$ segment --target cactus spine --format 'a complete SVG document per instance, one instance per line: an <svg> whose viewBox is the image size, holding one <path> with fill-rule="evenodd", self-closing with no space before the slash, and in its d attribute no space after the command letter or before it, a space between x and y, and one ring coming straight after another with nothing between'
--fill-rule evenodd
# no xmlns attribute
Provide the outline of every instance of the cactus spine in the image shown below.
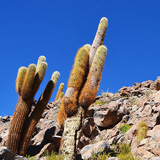
<svg viewBox="0 0 160 160"><path fill-rule="evenodd" d="M60 95L63 91L64 85L64 83L61 83L58 90L55 100L58 100L60 96Z"/></svg>
<svg viewBox="0 0 160 160"><path fill-rule="evenodd" d="M20 155L25 155L26 153L28 144L31 138L35 127L41 117L42 113L43 113L46 106L51 96L55 86L56 86L56 84L60 75L58 71L54 72L52 77L50 81L48 83L44 91L40 97L35 108L28 119L26 124L25 127L25 128L22 135L22 141L20 147L19 146L20 151Z"/></svg>
<svg viewBox="0 0 160 160"><path fill-rule="evenodd" d="M20 143L21 137L26 126L23 125L28 123L27 122L31 109L31 108L33 101L34 96L36 93L42 81L46 71L47 66L46 59L44 56L40 56L38 61L37 66L34 64L30 64L28 67L28 69L24 67L22 67L19 69L16 81L16 90L19 95L19 97L15 110L11 123L9 130L8 138L7 143L7 148L13 152L15 153L19 153L18 148L20 148ZM48 89L51 93L52 90L47 87L48 88L44 91L43 96L41 96L42 101L41 104L43 104L43 105L48 102L49 98L48 100L47 97L50 98L50 94L45 94L48 93ZM56 82L58 76L55 76L56 78L54 78L55 82L54 83ZM50 86L52 89L51 84L52 83L50 83L46 86Z"/></svg>

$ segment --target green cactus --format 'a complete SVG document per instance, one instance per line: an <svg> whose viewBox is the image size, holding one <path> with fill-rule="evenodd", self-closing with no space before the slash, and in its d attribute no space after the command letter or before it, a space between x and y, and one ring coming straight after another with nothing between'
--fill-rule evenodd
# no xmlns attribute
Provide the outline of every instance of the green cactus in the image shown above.
<svg viewBox="0 0 160 160"><path fill-rule="evenodd" d="M75 112L76 113L78 108L77 103L78 102L77 99L83 86L85 82L88 70L88 59L89 51L88 46L83 46L83 47L79 49L75 58L75 62L72 70L70 76L68 83L68 87L63 99L63 101L65 112L68 116L72 116Z"/></svg>
<svg viewBox="0 0 160 160"><path fill-rule="evenodd" d="M20 145L21 137L25 127L24 124L26 124L31 110L32 102L33 104L33 99L42 81L46 71L47 66L46 59L44 56L40 56L38 61L37 66L34 64L30 64L28 67L28 69L24 67L22 67L19 69L16 81L16 90L19 95L19 97L15 110L11 123L9 130L9 132L7 142L7 148L13 152L16 153L18 153L18 148L20 148ZM47 102L46 98L42 98L47 94L43 94L41 97L45 103ZM56 82L57 78L55 75L56 78L54 78ZM46 92L47 91L43 92L46 93ZM50 97L50 95L47 96Z"/></svg>
<svg viewBox="0 0 160 160"><path fill-rule="evenodd" d="M87 77L87 80L83 88L79 97L79 105L86 110L90 105L90 104L94 103L97 93L99 89L100 79L101 81L101 76L104 64L105 58L106 58L107 48L103 45L98 48L92 63L91 67L89 71L89 73Z"/></svg>
<svg viewBox="0 0 160 160"><path fill-rule="evenodd" d="M16 90L19 95L21 95L22 86L24 81L25 76L27 71L27 68L25 67L20 67L18 71L18 73L16 81Z"/></svg>
<svg viewBox="0 0 160 160"><path fill-rule="evenodd" d="M98 28L97 32L91 47L89 54L89 67L91 67L94 57L95 54L97 50L100 45L103 45L103 43L106 32L108 24L108 19L106 17L102 17L104 18L101 18Z"/></svg>
<svg viewBox="0 0 160 160"><path fill-rule="evenodd" d="M64 83L61 83L59 87L58 92L57 92L55 100L58 100L60 96L61 93L64 93L62 92L64 87Z"/></svg>
<svg viewBox="0 0 160 160"><path fill-rule="evenodd" d="M25 127L25 130L24 128L21 140L22 139L19 149L20 151L20 155L26 155L27 147L34 131L34 129L36 125L41 117L48 102L51 96L55 86L56 86L56 84L60 75L58 71L54 72L52 77L50 81L48 83L44 91L40 97L37 103L37 104L34 109L30 116L27 120Z"/></svg>
<svg viewBox="0 0 160 160"><path fill-rule="evenodd" d="M58 99L62 99L64 95L64 92L61 92L59 95Z"/></svg>

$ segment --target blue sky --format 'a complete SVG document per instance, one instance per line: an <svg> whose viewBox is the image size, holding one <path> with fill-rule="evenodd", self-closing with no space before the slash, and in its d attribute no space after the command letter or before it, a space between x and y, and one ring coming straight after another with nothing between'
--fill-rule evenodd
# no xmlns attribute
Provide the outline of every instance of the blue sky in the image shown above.
<svg viewBox="0 0 160 160"><path fill-rule="evenodd" d="M132 86L136 82L140 82L148 80L155 80L160 74L159 64L160 64L160 0L136 0L132 1L126 0L85 0L73 0L68 1L66 0L57 1L59 0L36 0L32 1L12 0L0 0L0 53L1 57L0 70L1 80L0 78L1 98L0 115L3 116L8 115L12 115L18 99L18 96L15 90L15 84L18 68L22 66L27 66L31 63L37 63L38 57L42 55L46 56L48 65L47 71L39 90L36 95L37 100L54 71L60 71L61 75L50 101L54 100L58 87L61 82L65 83L65 90L77 50L86 43L92 44L101 17L107 17L109 23L104 43L107 47L108 51L101 81L99 93L109 91L114 93L124 86Z"/></svg>

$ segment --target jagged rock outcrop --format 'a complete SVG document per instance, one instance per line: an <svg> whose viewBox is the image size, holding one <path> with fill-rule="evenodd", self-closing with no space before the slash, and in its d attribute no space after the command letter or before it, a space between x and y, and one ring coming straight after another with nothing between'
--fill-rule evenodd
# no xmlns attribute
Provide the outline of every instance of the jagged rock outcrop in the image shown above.
<svg viewBox="0 0 160 160"><path fill-rule="evenodd" d="M90 106L88 110L87 115L83 123L82 132L79 144L79 149L78 153L80 153L82 158L87 158L88 160L91 156L90 151L98 153L99 149L102 151L100 152L112 150L117 147L121 143L131 144L131 151L133 155L139 157L143 160L155 160L160 159L160 101L159 78L155 81L150 80L140 83L136 83L130 87L122 87L118 93L104 93L96 98L96 102ZM28 153L32 156L36 156L38 158L42 157L46 149L51 153L53 151L58 153L62 132L63 132L59 127L57 121L57 115L60 104L60 100L50 103L49 103L38 124L37 125L28 149ZM4 117L0 117L0 146L5 146L7 138L8 130L12 116L6 116ZM140 121L145 121L148 127L147 136L139 142L137 141L138 125ZM131 127L126 131L122 133L121 127L127 124ZM117 160L116 156L108 159L113 159ZM103 147L99 147L101 143Z"/></svg>

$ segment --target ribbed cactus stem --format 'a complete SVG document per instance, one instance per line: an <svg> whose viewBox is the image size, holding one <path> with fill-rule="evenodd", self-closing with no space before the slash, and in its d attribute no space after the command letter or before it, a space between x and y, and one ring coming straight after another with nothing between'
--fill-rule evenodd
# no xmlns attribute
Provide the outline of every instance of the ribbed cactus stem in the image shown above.
<svg viewBox="0 0 160 160"><path fill-rule="evenodd" d="M36 93L45 75L47 67L47 63L45 62L40 62L42 63L38 63L36 69L36 73L34 81L32 93L33 95L33 98Z"/></svg>
<svg viewBox="0 0 160 160"><path fill-rule="evenodd" d="M52 80L53 80L55 85L56 85L60 75L61 74L57 71L55 71L52 75L51 81Z"/></svg>
<svg viewBox="0 0 160 160"><path fill-rule="evenodd" d="M98 91L103 69L104 63L106 57L107 49L107 48L103 45L98 48L94 58L93 61L92 65L89 72L88 77L87 75L87 80L82 90L79 98L79 102L80 106L81 106L85 109L87 109L91 103L92 104L95 100L95 96L96 97Z"/></svg>
<svg viewBox="0 0 160 160"><path fill-rule="evenodd" d="M24 81L22 88L22 98L25 100L31 99L32 97L32 90L35 76L36 70L36 65L34 64L30 64L28 67L26 75Z"/></svg>
<svg viewBox="0 0 160 160"><path fill-rule="evenodd" d="M19 142L23 127L25 121L30 111L30 109L31 108L27 107L31 105L31 102L27 102L22 99L22 97L19 97L14 113L11 123L9 130L9 132L7 142L7 149L8 149L13 152L16 153L18 152L18 148Z"/></svg>
<svg viewBox="0 0 160 160"><path fill-rule="evenodd" d="M79 49L75 58L75 60L72 71L71 72L70 77L68 83L68 88L64 96L63 100L64 108L66 113L69 117L76 113L77 109L78 109L77 102L77 98L85 82L88 71L88 63L89 49L88 51L87 47L83 47ZM71 96L69 95L72 88L74 91Z"/></svg>
<svg viewBox="0 0 160 160"><path fill-rule="evenodd" d="M93 42L89 53L89 66L90 68L93 61L94 56L99 46L103 44L104 39L106 32L108 24L108 19L106 17L102 17L104 18L101 18L98 28L98 29Z"/></svg>
<svg viewBox="0 0 160 160"><path fill-rule="evenodd" d="M64 92L61 92L59 95L58 99L62 99L64 95Z"/></svg>
<svg viewBox="0 0 160 160"><path fill-rule="evenodd" d="M25 67L20 67L18 71L16 82L16 90L19 95L21 95L22 86L24 81L27 70L27 68Z"/></svg>
<svg viewBox="0 0 160 160"><path fill-rule="evenodd" d="M38 59L36 72L40 71L39 70L40 65L42 62L46 62L46 57L44 56L40 56Z"/></svg>
<svg viewBox="0 0 160 160"><path fill-rule="evenodd" d="M64 87L64 83L61 83L59 87L58 92L57 92L55 100L58 100L60 96L61 93L64 93L62 92Z"/></svg>
<svg viewBox="0 0 160 160"><path fill-rule="evenodd" d="M20 151L20 155L25 155L26 153L27 147L31 138L35 127L41 117L48 102L51 96L58 79L60 75L58 71L57 71L55 72L54 72L51 79L48 83L43 93L40 97L34 110L29 118L28 117L27 123L23 132L22 137L22 142L19 149Z"/></svg>

